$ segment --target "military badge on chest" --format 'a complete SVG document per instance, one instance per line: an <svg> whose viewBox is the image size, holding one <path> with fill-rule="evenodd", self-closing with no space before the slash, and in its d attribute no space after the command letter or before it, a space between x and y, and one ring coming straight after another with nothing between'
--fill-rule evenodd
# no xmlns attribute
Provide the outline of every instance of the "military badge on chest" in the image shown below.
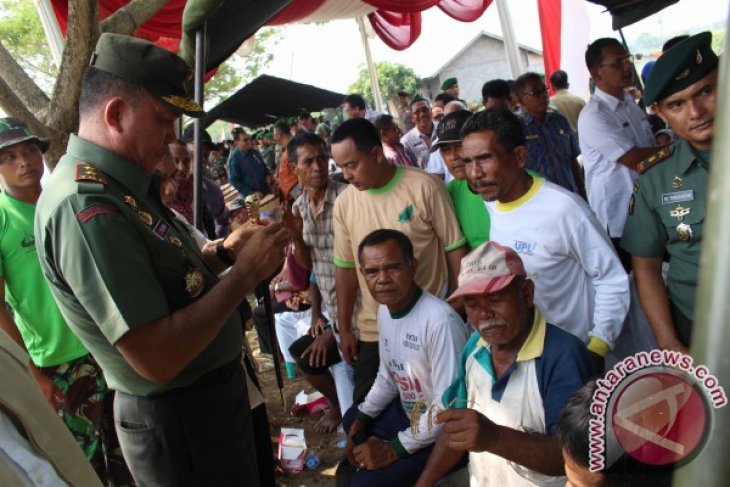
<svg viewBox="0 0 730 487"><path fill-rule="evenodd" d="M677 238L683 242L689 242L693 237L693 233L691 225L682 222L685 216L689 215L691 212L691 208L682 206L683 205L679 204L669 212L670 216L677 219L680 223L676 227Z"/></svg>
<svg viewBox="0 0 730 487"><path fill-rule="evenodd" d="M204 288L205 284L205 278L203 273L199 267L195 266L191 259L186 253L181 241L177 236L173 234L173 227L161 218L155 221L151 213L142 209L140 204L130 195L125 195L123 199L126 204L132 209L140 220L156 237L170 245L174 248L185 258L187 271L183 278L183 284L185 291L190 298L195 298L200 295Z"/></svg>

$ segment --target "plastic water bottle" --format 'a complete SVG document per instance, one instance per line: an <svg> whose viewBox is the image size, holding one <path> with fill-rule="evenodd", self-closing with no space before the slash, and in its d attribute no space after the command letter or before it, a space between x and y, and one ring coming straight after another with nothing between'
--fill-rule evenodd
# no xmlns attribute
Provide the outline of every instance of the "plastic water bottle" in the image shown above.
<svg viewBox="0 0 730 487"><path fill-rule="evenodd" d="M317 468L320 464L320 460L318 456L316 454L312 453L305 458L305 465L308 469L313 470Z"/></svg>

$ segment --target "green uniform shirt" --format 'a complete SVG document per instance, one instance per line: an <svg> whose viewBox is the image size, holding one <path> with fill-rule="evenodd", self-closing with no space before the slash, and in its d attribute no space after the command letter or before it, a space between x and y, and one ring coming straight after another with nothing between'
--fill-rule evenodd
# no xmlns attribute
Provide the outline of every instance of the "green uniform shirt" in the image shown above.
<svg viewBox="0 0 730 487"><path fill-rule="evenodd" d="M33 224L35 205L16 200L3 192L0 196L0 274L5 281L5 297L15 312L14 319L33 363L40 367L48 367L66 363L84 356L88 353L84 346L68 327L60 312L44 278L35 249L35 241L33 231Z"/></svg>
<svg viewBox="0 0 730 487"><path fill-rule="evenodd" d="M208 268L195 242L187 231L159 201L159 179L148 174L143 169L108 150L72 135L66 151L52 175L36 209L35 232L41 265L57 302L68 323L100 364L110 388L145 397L189 385L202 375L233 360L241 353L242 333L240 316L234 313L211 344L170 382L162 385L148 381L134 371L113 344L130 330L162 318L188 305L211 289L218 280L214 272Z"/></svg>
<svg viewBox="0 0 730 487"><path fill-rule="evenodd" d="M669 298L687 318L693 319L702 238L706 212L708 175L710 155L709 151L700 153L694 150L688 142L682 140L673 145L669 157L650 168L640 175L630 202L629 213L624 230L621 245L627 252L639 257L662 257L665 251L671 256L667 284Z"/></svg>
<svg viewBox="0 0 730 487"><path fill-rule="evenodd" d="M456 215L463 233L471 250L483 243L489 240L490 218L481 195L473 193L469 188L466 180L453 179L447 184L447 188L453 200Z"/></svg>

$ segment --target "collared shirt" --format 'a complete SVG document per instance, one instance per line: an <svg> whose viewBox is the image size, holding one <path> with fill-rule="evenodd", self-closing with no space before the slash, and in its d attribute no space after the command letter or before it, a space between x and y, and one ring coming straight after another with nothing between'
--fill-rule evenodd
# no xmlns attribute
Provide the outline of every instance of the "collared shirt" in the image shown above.
<svg viewBox="0 0 730 487"><path fill-rule="evenodd" d="M110 150L72 135L65 154L59 162L37 204L35 223L37 249L42 267L50 288L66 321L101 366L110 388L139 396L153 395L190 385L201 376L240 357L242 344L241 320L238 313L233 313L210 344L173 379L165 385L151 382L137 373L114 345L121 338L138 327L157 321L189 305L209 291L218 281L217 275L207 264L189 232L160 201L160 179ZM84 180L83 175L89 171L95 175Z"/></svg>
<svg viewBox="0 0 730 487"><path fill-rule="evenodd" d="M580 153L576 136L567 119L557 112L547 111L543 123L538 122L532 115L524 112L520 115L528 151L525 167L541 174L549 181L563 187L569 191L576 192L577 188L572 169L576 159Z"/></svg>
<svg viewBox="0 0 730 487"><path fill-rule="evenodd" d="M269 194L271 191L266 181L266 177L268 173L263 159L259 152L254 149L244 152L237 147L230 156L229 163L230 184L244 197L258 191L265 195Z"/></svg>
<svg viewBox="0 0 730 487"><path fill-rule="evenodd" d="M399 143L394 146L392 146L383 142L382 144L385 157L392 163L398 165L408 167L417 167L416 157L410 149L406 149L403 145Z"/></svg>
<svg viewBox="0 0 730 487"><path fill-rule="evenodd" d="M547 323L539 310L535 307L534 318L531 328L513 363L498 378L495 373L489 347L477 332L473 333L462 353L458 378L443 395L444 408L473 408L488 417L497 424L513 429L546 435L554 433L561 411L572 394L582 386L593 373L588 352L578 339L557 327ZM469 469L471 486L506 487L543 485L550 486L565 486L565 477L550 477L488 452L470 453Z"/></svg>
<svg viewBox="0 0 730 487"><path fill-rule="evenodd" d="M335 294L335 266L333 262L334 250L334 241L333 216L335 200L349 185L329 179L323 203L318 209L316 214L312 214L310 207L310 199L308 194L305 190L297 199L294 204L303 220L303 237L305 244L309 247L312 257L313 270L322 296L323 301L328 310L331 322L336 325L337 315L337 306Z"/></svg>
<svg viewBox="0 0 730 487"><path fill-rule="evenodd" d="M225 205L223 194L218 184L207 177L203 177L202 182L203 214L203 223L207 236L212 239L225 238L230 232L230 214ZM178 189L175 195L175 200L169 206L183 216L188 223L193 224L194 189L192 176L184 179L177 179Z"/></svg>
<svg viewBox="0 0 730 487"><path fill-rule="evenodd" d="M436 138L436 123L433 123L431 134L423 134L415 127L404 135L401 139L401 143L408 149L416 155L418 167L422 169L427 166L431 145Z"/></svg>
<svg viewBox="0 0 730 487"><path fill-rule="evenodd" d="M550 103L558 109L562 115L566 117L572 126L573 130L577 130L577 126L579 114L586 105L586 101L582 98L570 92L566 89L556 90L555 94L550 99Z"/></svg>
<svg viewBox="0 0 730 487"><path fill-rule="evenodd" d="M671 258L667 280L667 288L671 301L691 320L694 316L695 302L702 240L704 229L708 196L709 154L701 154L694 150L688 142L681 140L669 148L670 156L645 172L640 176L633 193L621 246L631 254L641 257L662 257L666 251Z"/></svg>
<svg viewBox="0 0 730 487"><path fill-rule="evenodd" d="M589 203L603 227L607 229L610 237L615 238L622 236L634 180L639 176L636 172L616 161L633 148L653 147L655 143L651 127L643 111L627 92L621 101L597 88L595 92L581 113L578 122L579 142L584 166L586 190Z"/></svg>

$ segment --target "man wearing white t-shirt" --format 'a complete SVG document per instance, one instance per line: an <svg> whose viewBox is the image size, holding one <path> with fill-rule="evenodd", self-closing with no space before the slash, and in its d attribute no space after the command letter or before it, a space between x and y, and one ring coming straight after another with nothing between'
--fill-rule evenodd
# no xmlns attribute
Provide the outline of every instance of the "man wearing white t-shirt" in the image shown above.
<svg viewBox="0 0 730 487"><path fill-rule="evenodd" d="M656 152L653 132L644 112L625 89L631 86L633 81L632 58L617 39L603 38L595 41L587 48L585 55L586 64L596 85L595 92L580 114L578 121L579 143L583 160L586 190L588 201L603 229L607 231L626 269L630 269L630 256L617 246L622 235L634 182L638 177L636 170L638 164Z"/></svg>
<svg viewBox="0 0 730 487"><path fill-rule="evenodd" d="M528 276L535 284L535 301L550 323L555 323L585 342L597 365L602 368L603 360L620 333L630 302L628 278L604 230L589 207L576 195L556 185L529 175L524 168L526 152L525 139L519 119L505 108L483 111L471 117L462 128L462 157L470 187L485 199L490 216L490 239L517 251L524 263Z"/></svg>
<svg viewBox="0 0 730 487"><path fill-rule="evenodd" d="M370 293L379 304L378 315L380 364L376 380L363 402L345 414L343 425L348 432L347 456L350 466L343 462L338 470L338 485L347 484L351 487L380 487L412 485L419 477L441 428L431 424L428 414L418 414L429 410L431 405L440 405L442 395L457 377L460 353L467 340L467 327L456 312L445 302L417 286L415 280L417 263L413 245L406 235L396 230L381 229L368 234L358 245L359 265ZM415 414L418 420L409 421Z"/></svg>

